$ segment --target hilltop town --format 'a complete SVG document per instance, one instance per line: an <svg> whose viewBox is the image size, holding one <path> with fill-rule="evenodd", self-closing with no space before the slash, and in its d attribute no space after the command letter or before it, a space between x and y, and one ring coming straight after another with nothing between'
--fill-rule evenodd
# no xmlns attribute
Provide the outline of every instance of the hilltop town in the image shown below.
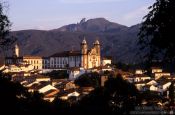
<svg viewBox="0 0 175 115"><path fill-rule="evenodd" d="M0 68L3 73L11 76L11 81L18 82L22 85L27 88L29 92L33 92L37 91L44 95L43 99L49 102L53 102L56 97L62 100L68 100L75 96L75 100L78 100L87 95L91 92L98 87L104 87L107 80L112 76L118 75L120 74L123 80L127 81L129 83L134 84L138 91L143 95L147 95L149 98L145 97L145 99L140 103L143 105L147 105L152 104L161 108L166 108L169 103L170 97L170 92L169 88L173 83L175 79L173 74L163 70L160 66L151 67L148 71L140 68L136 68L134 72L124 71L118 68L112 62L112 57L101 57L100 50L100 43L97 39L94 43L92 48L88 48L88 44L85 37L80 45L81 49L78 51L71 50L69 51L59 52L48 57L30 56L20 56L20 47L16 43L13 49L13 54L9 57L5 57L5 64ZM97 79L94 82L93 79Z"/></svg>
<svg viewBox="0 0 175 115"><path fill-rule="evenodd" d="M6 74L10 74L12 76L11 80L14 82L19 82L25 87L27 87L29 92L39 91L39 93L43 93L44 95L44 99L48 100L49 101L53 101L55 97L59 94L61 99L62 98L67 99L72 96L76 96L78 97L80 95L87 94L95 88L96 87L80 87L75 84L74 81L80 77L81 75L91 73L97 72L98 73L103 73L106 71L112 71L113 69L111 64L112 60L110 57L101 57L100 52L100 43L97 39L94 43L92 48L88 50L88 45L85 39L85 37L80 45L81 47L80 51L75 51L71 50L69 51L59 52L48 57L32 56L20 56L20 49L18 45L16 43L13 49L11 57L5 57L5 63L6 64L1 67L2 72Z"/></svg>

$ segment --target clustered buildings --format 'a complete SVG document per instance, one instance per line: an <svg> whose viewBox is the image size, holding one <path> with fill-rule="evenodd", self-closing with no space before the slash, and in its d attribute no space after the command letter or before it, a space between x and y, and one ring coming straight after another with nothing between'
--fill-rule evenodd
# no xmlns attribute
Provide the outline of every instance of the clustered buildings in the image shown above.
<svg viewBox="0 0 175 115"><path fill-rule="evenodd" d="M24 62L28 64L30 64L34 66L34 69L39 69L37 70L46 69L61 69L75 67L81 67L85 69L88 69L101 66L101 61L100 48L100 44L98 40L95 41L92 48L90 49L88 49L88 45L85 39L84 39L81 44L81 49L78 51L65 51L54 54L48 57L30 56L21 56L19 55L20 51L19 46L16 44L13 50L13 54L12 57L6 57L5 62L6 65L17 64Z"/></svg>
<svg viewBox="0 0 175 115"><path fill-rule="evenodd" d="M13 76L11 80L15 82L19 82L25 87L27 87L29 92L37 91L44 94L44 99L52 102L57 95L60 99L67 99L72 96L77 97L82 97L82 96L87 94L95 88L91 87L81 87L77 86L74 84L74 80L84 73L97 72L107 71L106 70L110 71L112 70L111 66L108 66L112 63L110 58L102 58L100 52L100 44L98 40L95 41L92 48L88 48L88 45L85 39L84 39L80 45L81 49L78 51L65 51L53 54L53 55L47 57L33 56L20 56L20 49L18 45L16 44L13 49L13 54L9 57L5 57L5 66L1 67L0 70L1 70L5 73L9 73ZM57 78L59 79L55 79L48 76L42 75L49 72L51 72L54 70L65 70L69 74L69 78L63 79Z"/></svg>
<svg viewBox="0 0 175 115"><path fill-rule="evenodd" d="M69 70L69 72L75 73L77 72L73 72L70 70L87 70L102 66L104 66L108 64L111 64L111 59L107 58L101 58L100 49L100 44L98 40L95 41L92 48L90 49L88 49L88 45L85 39L84 39L81 44L80 43L81 49L78 51L72 51L74 50L69 51L65 51L57 53L54 54L48 57L32 56L21 56L19 55L20 51L19 46L18 47L17 43L13 49L13 53L11 57L6 57L5 60L5 65L7 65L6 71L9 72L26 72L27 68L28 68L29 71L36 70L41 72L42 73L43 73L54 70ZM29 66L30 64L30 68Z"/></svg>
<svg viewBox="0 0 175 115"><path fill-rule="evenodd" d="M5 66L1 67L0 70L3 70L4 73L12 73L12 81L16 81L20 82L23 86L28 88L30 92L37 91L44 94L44 99L52 102L57 95L61 99L65 100L72 96L77 97L82 97L90 92L95 88L91 87L79 87L74 84L74 80L84 73L97 72L111 71L120 73L124 79L131 83L135 84L138 90L142 92L146 91L150 91L162 96L169 98L169 88L172 82L175 81L175 77L171 73L163 71L163 69L159 67L154 67L150 68L151 70L151 75L146 74L147 71L140 69L136 69L135 73L125 72L115 69L111 67L111 59L107 58L101 57L100 50L100 44L98 40L95 41L92 48L89 49L85 38L80 45L81 49L78 51L65 51L54 54L48 57L30 56L19 56L20 51L19 46L16 44L13 50L13 56L5 58ZM69 75L69 79L59 79L61 78L55 79L51 78L48 76L44 76L39 73L46 73L54 70L66 70ZM101 75L101 86L104 86L104 82L108 79L108 76Z"/></svg>

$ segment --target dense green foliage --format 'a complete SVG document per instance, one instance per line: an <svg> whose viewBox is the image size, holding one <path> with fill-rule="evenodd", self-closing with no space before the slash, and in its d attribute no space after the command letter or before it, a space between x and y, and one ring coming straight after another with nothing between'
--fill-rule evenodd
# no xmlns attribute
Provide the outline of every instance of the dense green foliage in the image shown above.
<svg viewBox="0 0 175 115"><path fill-rule="evenodd" d="M0 100L0 111L1 113L12 114L36 114L36 113L38 114L51 112L50 104L42 99L42 95L37 92L29 93L26 88L25 88L19 83L15 83L10 81L9 77L6 75L4 75L0 74L0 93L1 91Z"/></svg>
<svg viewBox="0 0 175 115"><path fill-rule="evenodd" d="M69 73L68 75L67 70L52 70L54 71L44 74L44 75L48 76L54 79L61 79L68 78L69 77Z"/></svg>
<svg viewBox="0 0 175 115"><path fill-rule="evenodd" d="M88 95L80 100L78 105L78 113L82 114L85 113L89 115L92 114L127 114L132 110L133 110L136 105L137 105L139 101L137 100L138 92L138 91L135 86L122 79L121 75L116 76L118 77L112 77L106 82L104 87L99 87L97 88L92 92Z"/></svg>
<svg viewBox="0 0 175 115"><path fill-rule="evenodd" d="M4 50L3 51L7 50L10 45L15 41L15 38L11 36L9 36L10 28L11 24L7 16L6 14L5 16L4 10L5 6L4 8L3 3L0 2L0 50Z"/></svg>
<svg viewBox="0 0 175 115"><path fill-rule="evenodd" d="M175 1L173 0L156 0L156 1L150 8L149 6L150 12L145 16L145 20L142 24L142 27L140 28L139 39L139 43L141 47L142 52L147 52L145 56L145 59L149 61L151 61L154 59L159 60L174 61L175 57L175 39L174 41L175 35L175 30L173 29L175 26L175 12L174 14L175 8Z"/></svg>
<svg viewBox="0 0 175 115"><path fill-rule="evenodd" d="M174 80L172 83L171 81L171 84L169 88L169 93L170 105L173 105L174 104L175 96L174 84Z"/></svg>
<svg viewBox="0 0 175 115"><path fill-rule="evenodd" d="M86 73L82 75L79 77L77 77L79 78L75 80L75 83L80 86L83 87L91 87L89 86L94 87L99 87L100 85L100 75L96 72L92 72L94 73Z"/></svg>

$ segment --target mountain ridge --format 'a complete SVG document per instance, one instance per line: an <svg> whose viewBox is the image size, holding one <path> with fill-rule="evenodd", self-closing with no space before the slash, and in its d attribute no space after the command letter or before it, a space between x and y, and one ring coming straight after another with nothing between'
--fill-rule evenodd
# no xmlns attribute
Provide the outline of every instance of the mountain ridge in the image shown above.
<svg viewBox="0 0 175 115"><path fill-rule="evenodd" d="M130 27L125 26L117 23L108 21L104 18L98 18L86 20L84 17L79 23L66 25L56 29L48 30L33 30L35 29L16 31L12 31L11 34L12 35L16 37L21 51L21 55L29 55L48 56L53 54L59 52L67 50L79 50L80 48L80 44L84 37L86 37L87 43L88 41L89 48L92 47L94 41L98 38L101 44L101 48L102 56L112 56L115 61L120 61L126 63L135 63L138 61L136 57L136 53L138 52L137 42L138 38L137 35L139 31L140 24L134 25Z"/></svg>

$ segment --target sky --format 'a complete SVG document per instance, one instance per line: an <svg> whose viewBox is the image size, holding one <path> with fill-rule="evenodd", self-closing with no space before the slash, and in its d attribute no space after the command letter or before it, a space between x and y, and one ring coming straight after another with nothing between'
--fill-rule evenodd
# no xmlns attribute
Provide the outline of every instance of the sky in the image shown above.
<svg viewBox="0 0 175 115"><path fill-rule="evenodd" d="M143 21L143 17L149 12L148 7L152 5L155 1L156 0L3 0L3 2L5 2L8 7L7 14L9 18L12 23L12 27L10 28L14 31L15 30L35 29L46 30L55 29L68 24L77 23L83 18L89 19L102 17L112 22L115 22L123 25L130 26L137 24Z"/></svg>

